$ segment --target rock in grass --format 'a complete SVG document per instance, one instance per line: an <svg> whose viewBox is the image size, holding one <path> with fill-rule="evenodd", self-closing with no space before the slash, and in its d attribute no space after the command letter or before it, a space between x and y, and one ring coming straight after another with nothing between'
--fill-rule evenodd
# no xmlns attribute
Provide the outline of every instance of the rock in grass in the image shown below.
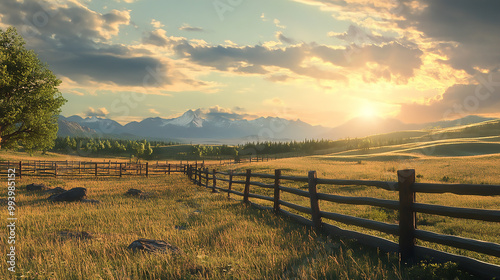
<svg viewBox="0 0 500 280"><path fill-rule="evenodd" d="M132 189L129 189L126 193L126 195L136 196L140 196L143 192L141 190L130 188Z"/></svg>
<svg viewBox="0 0 500 280"><path fill-rule="evenodd" d="M47 189L47 187L46 186L42 184L37 184L33 183L26 186L26 188L27 191L42 191Z"/></svg>
<svg viewBox="0 0 500 280"><path fill-rule="evenodd" d="M77 187L61 193L52 195L48 198L48 200L55 201L67 201L65 202L80 201L86 197L86 189L81 187Z"/></svg>
<svg viewBox="0 0 500 280"><path fill-rule="evenodd" d="M139 250L152 253L152 252L167 253L179 254L183 251L177 247L170 244L164 241L158 240L146 239L142 239L142 238L132 242L128 247L128 249L135 251Z"/></svg>
<svg viewBox="0 0 500 280"><path fill-rule="evenodd" d="M46 190L44 193L49 194L59 194L65 192L66 190L60 187L56 187L56 188Z"/></svg>
<svg viewBox="0 0 500 280"><path fill-rule="evenodd" d="M62 238L66 238L85 239L91 239L92 237L93 236L89 233L84 231L62 231L57 234Z"/></svg>

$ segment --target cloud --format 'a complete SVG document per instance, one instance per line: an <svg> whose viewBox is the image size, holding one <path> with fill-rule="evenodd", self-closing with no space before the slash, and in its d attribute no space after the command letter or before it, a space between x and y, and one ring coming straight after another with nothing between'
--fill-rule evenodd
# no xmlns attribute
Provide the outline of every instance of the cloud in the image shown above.
<svg viewBox="0 0 500 280"><path fill-rule="evenodd" d="M422 9L407 8L403 10L404 19L397 22L401 28L415 28L423 33L425 37L432 39L436 43L434 51L442 54L449 59L442 61L458 69L462 69L471 74L476 74L476 68L492 70L500 66L500 38L498 31L500 20L498 13L500 9L500 1L494 0L473 1L461 0L443 0L437 1L421 0Z"/></svg>
<svg viewBox="0 0 500 280"><path fill-rule="evenodd" d="M224 108L218 105L208 108L199 108L195 110L197 114L208 119L226 120L230 120L232 121L236 120L253 119L259 117L256 115L248 114L244 113L245 109L240 107L236 107L232 110L228 108Z"/></svg>
<svg viewBox="0 0 500 280"><path fill-rule="evenodd" d="M113 10L107 13L100 13L89 9L76 1L66 1L61 4L57 1L48 3L31 0L26 0L19 2L12 0L0 1L0 12L2 23L15 26L26 40L28 48L36 50L41 60L49 64L52 71L62 79L67 78L83 87L90 87L103 89L136 88L174 89L179 91L183 87L191 89L204 87L208 84L189 77L177 70L174 65L175 61L153 51L149 46L114 44L111 40L118 36L122 27L130 25L130 10ZM148 42L158 45L166 42L166 36L159 28L156 33L152 32ZM153 20L152 24L160 25L162 24ZM37 17L39 22L31 22Z"/></svg>
<svg viewBox="0 0 500 280"><path fill-rule="evenodd" d="M204 30L203 28L197 27L193 27L187 24L183 24L180 28L179 26L179 30L183 31L198 32L203 32Z"/></svg>
<svg viewBox="0 0 500 280"><path fill-rule="evenodd" d="M262 102L263 105L267 106L276 107L280 107L285 106L285 102L281 99L276 97L275 98L267 99Z"/></svg>
<svg viewBox="0 0 500 280"><path fill-rule="evenodd" d="M398 116L402 121L411 122L426 122L435 121L443 119L453 119L476 114L489 114L498 113L498 108L500 108L500 73L496 72L495 74L490 74L486 76L478 76L479 84L457 84L450 87L443 93L442 97L438 97L427 100L425 104L415 103L401 104L400 112Z"/></svg>
<svg viewBox="0 0 500 280"><path fill-rule="evenodd" d="M294 44L297 42L294 39L284 36L282 32L278 31L277 33L276 31L276 37L279 41L284 42L288 44Z"/></svg>
<svg viewBox="0 0 500 280"><path fill-rule="evenodd" d="M94 109L93 107L89 107L87 111L83 114L87 117L107 117L105 116L109 114L109 112L106 108L102 107L103 108Z"/></svg>
<svg viewBox="0 0 500 280"><path fill-rule="evenodd" d="M158 29L163 27L166 26L159 21L154 19L153 19L152 18L151 24L154 28Z"/></svg>
<svg viewBox="0 0 500 280"><path fill-rule="evenodd" d="M148 32L143 33L142 41L144 44L148 44L157 46L162 47L168 45L170 41L166 35L166 31L162 29L158 29Z"/></svg>
<svg viewBox="0 0 500 280"><path fill-rule="evenodd" d="M268 47L259 45L239 47L233 46L197 46L185 41L171 42L172 48L178 56L188 59L192 62L200 65L212 67L220 71L267 74L266 66L274 66L289 70L301 76L324 80L337 80L346 81L347 77L336 69L330 68L326 65L307 64L306 62L318 57L323 63L328 63L345 68L349 71L357 70L370 72L373 79L385 79L393 80L399 83L406 83L408 79L414 76L414 71L422 65L420 57L424 52L416 48L402 45L394 42L380 46L373 45L357 46L352 46L342 49L314 43L289 46L284 48ZM379 67L369 67L370 63L376 63Z"/></svg>
<svg viewBox="0 0 500 280"><path fill-rule="evenodd" d="M368 45L360 47L356 46L351 46L343 50L335 49L324 46L318 46L314 48L313 52L325 61L344 67L358 69L363 68L367 69L378 78L382 78L385 76L387 81L387 75L394 76L395 81L400 80L403 84L410 78L414 76L414 71L422 65L421 57L423 53L420 49L404 46L398 43L393 42L382 46ZM366 65L370 62L375 63L379 66L374 69L369 69ZM379 71L382 69L387 71Z"/></svg>
<svg viewBox="0 0 500 280"><path fill-rule="evenodd" d="M287 26L282 25L280 22L280 20L276 19L274 19L273 23L274 23L276 27L283 29L287 28L285 27Z"/></svg>
<svg viewBox="0 0 500 280"><path fill-rule="evenodd" d="M149 111L149 112L156 115L161 115L159 114L161 113L156 110L152 108L151 108L147 110Z"/></svg>
<svg viewBox="0 0 500 280"><path fill-rule="evenodd" d="M268 80L274 82L285 82L291 79L291 77L287 75L281 74L274 74L276 75L271 75L265 78Z"/></svg>
<svg viewBox="0 0 500 280"><path fill-rule="evenodd" d="M365 30L355 25L350 25L347 31L342 33L329 32L328 35L330 37L340 39L350 44L362 45L371 44L380 44L384 42L390 42L394 40L391 38L379 35L375 35L369 30Z"/></svg>

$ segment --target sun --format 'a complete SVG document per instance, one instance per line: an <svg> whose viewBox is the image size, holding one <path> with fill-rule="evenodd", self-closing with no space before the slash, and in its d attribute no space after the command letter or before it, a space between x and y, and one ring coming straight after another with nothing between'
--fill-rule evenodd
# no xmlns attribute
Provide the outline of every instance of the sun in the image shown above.
<svg viewBox="0 0 500 280"><path fill-rule="evenodd" d="M378 113L374 106L370 104L366 104L360 108L359 115L360 116L366 118L372 118L378 116Z"/></svg>

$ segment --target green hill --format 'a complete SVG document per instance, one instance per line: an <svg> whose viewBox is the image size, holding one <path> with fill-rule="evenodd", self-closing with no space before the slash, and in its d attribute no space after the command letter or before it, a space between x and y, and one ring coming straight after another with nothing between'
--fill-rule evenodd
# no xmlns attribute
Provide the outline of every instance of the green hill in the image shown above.
<svg viewBox="0 0 500 280"><path fill-rule="evenodd" d="M410 159L426 157L453 157L472 156L496 154L500 153L500 120L491 120L480 123L441 129L410 131L402 131L365 137L373 143L388 142L398 143L399 144L388 145L367 149L361 149L332 153L318 157L334 160L356 161L363 160L382 161L402 159Z"/></svg>

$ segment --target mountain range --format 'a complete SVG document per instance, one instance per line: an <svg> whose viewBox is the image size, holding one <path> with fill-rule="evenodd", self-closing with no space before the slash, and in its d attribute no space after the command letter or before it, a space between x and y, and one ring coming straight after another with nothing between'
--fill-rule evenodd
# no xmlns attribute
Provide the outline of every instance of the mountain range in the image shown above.
<svg viewBox="0 0 500 280"><path fill-rule="evenodd" d="M121 138L144 138L158 140L172 140L182 142L213 143L219 143L236 144L244 142L261 141L283 141L311 139L330 139L335 140L350 137L352 138L397 131L427 129L438 127L443 128L482 122L493 119L476 116L468 116L457 120L420 124L406 124L394 118L381 118L377 117L367 118L360 117L352 119L341 125L334 128L311 125L300 120L291 120L275 117L262 117L251 120L245 119L241 116L233 114L211 114L203 113L199 110L189 110L179 117L167 119L158 117L145 119L139 122L135 121L123 125L111 119L96 117L83 118L79 116L59 117L59 127L58 136L95 136Z"/></svg>

